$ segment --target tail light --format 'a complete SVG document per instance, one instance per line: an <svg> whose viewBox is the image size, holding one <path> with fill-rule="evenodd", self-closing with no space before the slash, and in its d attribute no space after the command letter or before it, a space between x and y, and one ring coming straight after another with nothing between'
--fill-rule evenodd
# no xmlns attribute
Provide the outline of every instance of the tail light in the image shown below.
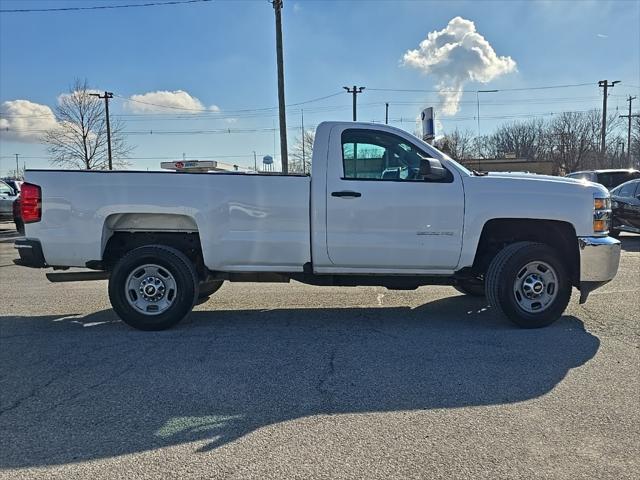
<svg viewBox="0 0 640 480"><path fill-rule="evenodd" d="M40 221L42 213L41 206L41 190L40 186L28 183L23 183L20 194L20 211L22 219L24 223L32 223Z"/></svg>

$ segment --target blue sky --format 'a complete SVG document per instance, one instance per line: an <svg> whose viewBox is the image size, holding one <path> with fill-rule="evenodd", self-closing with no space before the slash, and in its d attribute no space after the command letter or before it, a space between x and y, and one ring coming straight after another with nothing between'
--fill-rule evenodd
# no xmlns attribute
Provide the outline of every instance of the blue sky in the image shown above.
<svg viewBox="0 0 640 480"><path fill-rule="evenodd" d="M459 128L476 131L476 89L502 89L481 95L481 131L486 133L502 122L531 115L601 107L602 97L596 81L603 79L623 81L610 92L609 109L626 109L625 95L640 95L640 1L502 1L285 1L283 16L287 104L292 104L339 93L344 85L362 85L368 88L359 97L359 121L384 121L384 102L389 102L391 123L413 132L415 118L423 106L435 106L444 131ZM110 113L125 120L128 132L156 132L130 134L127 141L134 146L132 168L157 169L162 158L213 158L241 165L253 165L253 150L260 156L275 153L273 127L277 125L277 110L255 110L277 106L273 8L267 1L217 1L199 4L68 12L0 13L0 103L21 99L54 108L57 96L66 91L76 77L87 78L93 87L116 93ZM442 31L454 17L470 20L498 57L511 57L516 67L486 82L466 81L456 115L440 115L440 98L436 93L376 90L435 90L442 78L402 62L405 52L418 48L429 32ZM290 145L300 133L300 108L304 110L305 126L310 127L323 120L350 120L352 98L346 93L288 109ZM15 152L32 168L48 167L45 147L35 141L0 132L0 175L15 167ZM180 90L198 99L205 110L214 104L220 110L197 113L164 108L152 114L140 110L145 104L126 102L133 95ZM142 0L28 1L0 0L0 9L133 4ZM587 83L592 85L545 90L507 90L532 87ZM223 129L242 130L238 133L166 134L160 132L219 131Z"/></svg>

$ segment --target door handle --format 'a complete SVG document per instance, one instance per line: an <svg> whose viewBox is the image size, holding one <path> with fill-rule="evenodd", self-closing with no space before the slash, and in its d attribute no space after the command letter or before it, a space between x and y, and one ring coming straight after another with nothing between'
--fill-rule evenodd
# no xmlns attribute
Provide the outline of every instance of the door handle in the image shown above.
<svg viewBox="0 0 640 480"><path fill-rule="evenodd" d="M334 197L350 198L361 197L362 194L360 192L350 191L336 191L338 192L333 192L330 194Z"/></svg>

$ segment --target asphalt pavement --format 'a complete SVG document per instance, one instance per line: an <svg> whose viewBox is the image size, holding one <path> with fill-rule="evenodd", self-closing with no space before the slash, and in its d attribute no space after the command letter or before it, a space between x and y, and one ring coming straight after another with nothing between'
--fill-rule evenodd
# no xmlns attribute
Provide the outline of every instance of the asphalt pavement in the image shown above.
<svg viewBox="0 0 640 480"><path fill-rule="evenodd" d="M583 307L574 293L566 314L550 328L524 331L497 317L484 300L461 295L450 287L424 287L414 291L390 291L379 287L335 288L287 284L227 284L206 303L199 306L179 327L163 332L138 332L121 323L110 308L105 282L49 284L41 271L13 266L12 233L0 228L0 479L231 478L235 479L316 478L633 479L640 478L640 236L622 235L623 251L619 274L614 281L594 293Z"/></svg>

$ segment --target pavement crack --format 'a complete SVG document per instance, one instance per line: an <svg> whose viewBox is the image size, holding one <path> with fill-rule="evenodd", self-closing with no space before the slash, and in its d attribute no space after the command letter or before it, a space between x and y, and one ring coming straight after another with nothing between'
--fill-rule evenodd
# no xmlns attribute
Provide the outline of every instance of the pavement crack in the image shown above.
<svg viewBox="0 0 640 480"><path fill-rule="evenodd" d="M329 388L327 388L327 383L335 373L335 359L337 348L334 348L330 355L328 363L318 381L316 388L322 398L322 402L326 411L332 402L333 398L333 395Z"/></svg>

